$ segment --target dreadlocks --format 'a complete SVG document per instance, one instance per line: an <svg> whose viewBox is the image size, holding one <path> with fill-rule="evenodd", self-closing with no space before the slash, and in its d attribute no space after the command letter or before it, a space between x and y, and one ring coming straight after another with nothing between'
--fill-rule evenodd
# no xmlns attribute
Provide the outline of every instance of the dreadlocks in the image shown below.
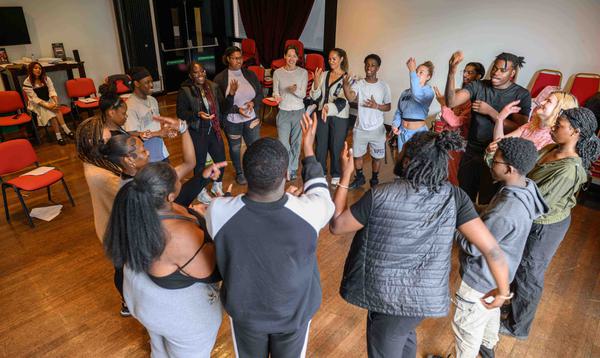
<svg viewBox="0 0 600 358"><path fill-rule="evenodd" d="M524 58L525 57L515 55L511 53L503 52L497 56L495 60L504 60L506 64L507 63L510 62L513 64L513 68L522 68L525 63Z"/></svg>
<svg viewBox="0 0 600 358"><path fill-rule="evenodd" d="M448 167L449 151L456 150L464 150L465 142L457 132L453 131L443 131L442 133L428 132L420 132L416 134L404 145L403 154L396 164L393 172L398 176L407 180L414 189L418 191L419 186L426 186L429 191L437 192L443 183L447 180L448 174Z"/></svg>
<svg viewBox="0 0 600 358"><path fill-rule="evenodd" d="M577 141L576 148L579 155L582 160L585 169L588 170L592 163L596 161L600 155L600 140L596 134L597 124L596 119L592 111L586 108L582 107L580 108L574 108L563 111L562 116L568 120L573 128L579 130L579 140Z"/></svg>
<svg viewBox="0 0 600 358"><path fill-rule="evenodd" d="M110 171L117 175L120 175L121 171L119 167L103 157L99 151L100 146L104 144L103 136L104 122L101 117L95 116L84 120L78 127L76 131L76 149L79 157L82 161Z"/></svg>

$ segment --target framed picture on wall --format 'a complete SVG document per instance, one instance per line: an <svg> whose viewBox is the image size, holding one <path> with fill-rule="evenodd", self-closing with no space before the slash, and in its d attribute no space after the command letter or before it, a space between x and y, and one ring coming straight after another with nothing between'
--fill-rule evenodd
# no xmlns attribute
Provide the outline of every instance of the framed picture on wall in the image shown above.
<svg viewBox="0 0 600 358"><path fill-rule="evenodd" d="M52 43L53 57L55 58L59 58L63 60L66 60L66 55L63 43Z"/></svg>
<svg viewBox="0 0 600 358"><path fill-rule="evenodd" d="M0 48L0 64L9 64L10 62L8 58L7 52L6 52L5 48Z"/></svg>

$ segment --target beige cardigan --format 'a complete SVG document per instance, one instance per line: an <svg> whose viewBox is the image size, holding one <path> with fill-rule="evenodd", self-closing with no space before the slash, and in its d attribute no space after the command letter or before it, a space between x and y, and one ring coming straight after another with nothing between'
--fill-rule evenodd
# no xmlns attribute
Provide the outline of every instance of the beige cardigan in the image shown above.
<svg viewBox="0 0 600 358"><path fill-rule="evenodd" d="M109 219L115 197L120 187L120 177L107 170L88 163L83 162L84 174L90 192L93 210L94 220L96 234L102 243L104 235Z"/></svg>

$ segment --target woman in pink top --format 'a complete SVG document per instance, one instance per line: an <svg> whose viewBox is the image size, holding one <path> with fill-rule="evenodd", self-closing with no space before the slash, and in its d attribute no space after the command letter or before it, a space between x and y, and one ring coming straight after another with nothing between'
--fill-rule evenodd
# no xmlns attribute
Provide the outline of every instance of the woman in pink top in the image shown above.
<svg viewBox="0 0 600 358"><path fill-rule="evenodd" d="M547 145L553 143L550 133L551 127L553 126L561 111L564 110L578 107L577 99L572 95L565 92L558 91L553 93L540 103L533 113L530 121L508 134L504 135L503 120L497 120L494 129L494 141L487 148L488 152L494 152L497 146L495 142L504 137L520 137L532 141L538 150ZM505 118L512 113L516 113L520 110L519 101L514 101L505 106L499 115L499 118Z"/></svg>

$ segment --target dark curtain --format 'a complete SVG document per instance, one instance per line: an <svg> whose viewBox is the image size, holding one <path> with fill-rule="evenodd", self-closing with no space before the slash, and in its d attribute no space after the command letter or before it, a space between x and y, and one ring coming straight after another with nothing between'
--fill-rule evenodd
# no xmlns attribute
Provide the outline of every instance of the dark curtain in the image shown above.
<svg viewBox="0 0 600 358"><path fill-rule="evenodd" d="M299 39L310 14L314 0L293 1L291 0L238 0L241 17L247 37L255 40L261 61L264 67L270 67L271 61L275 59L283 57L283 48L286 40L291 39Z"/></svg>

